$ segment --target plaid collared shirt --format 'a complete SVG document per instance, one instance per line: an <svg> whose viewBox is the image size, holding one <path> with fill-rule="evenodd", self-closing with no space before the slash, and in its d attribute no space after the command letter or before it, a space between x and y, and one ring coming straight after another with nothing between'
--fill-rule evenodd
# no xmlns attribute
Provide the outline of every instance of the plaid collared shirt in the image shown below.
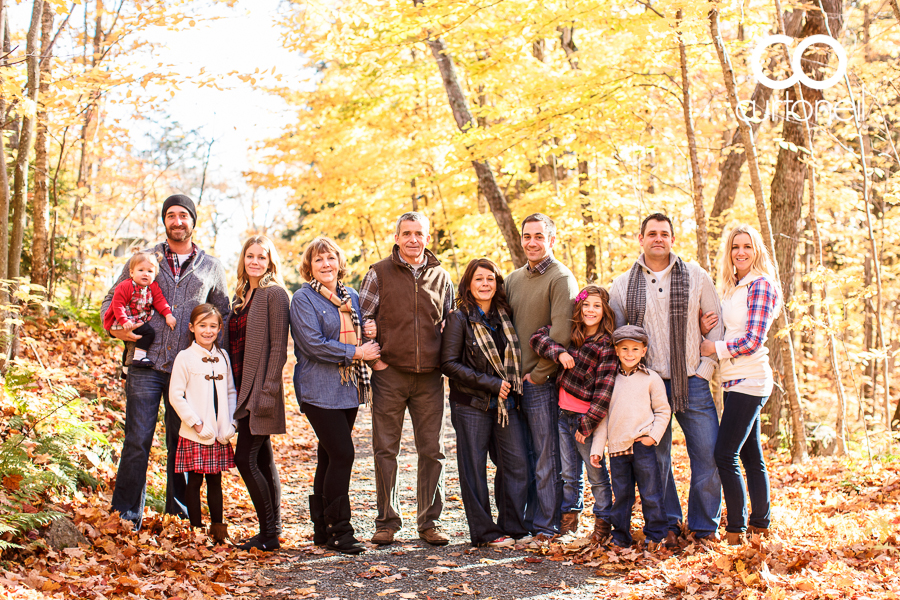
<svg viewBox="0 0 900 600"><path fill-rule="evenodd" d="M540 262L533 268L526 262L526 270L532 273L536 272L542 275L549 267L553 261L553 253L549 254Z"/></svg>
<svg viewBox="0 0 900 600"><path fill-rule="evenodd" d="M747 295L748 318L745 336L727 342L727 348L732 357L753 355L763 343L774 316L774 311L778 301L778 293L776 288L764 278L760 277L748 285ZM722 387L726 389L744 381L744 379L740 379L723 382Z"/></svg>
<svg viewBox="0 0 900 600"><path fill-rule="evenodd" d="M562 370L557 379L558 385L575 398L590 403L588 410L580 419L579 430L585 436L590 435L608 412L616 376L617 357L608 335L603 334L589 338L580 348L571 343L567 349L549 337L550 325L540 328L530 339L530 345L539 356L558 362L558 357L566 351L574 358L575 368Z"/></svg>
<svg viewBox="0 0 900 600"><path fill-rule="evenodd" d="M179 259L177 254L172 251L167 241L164 243L165 249L165 256L174 277L176 285L179 281L181 273L190 263L197 254L198 250L197 245L192 243L192 250L190 255L187 260L185 260L183 264L179 264Z"/></svg>

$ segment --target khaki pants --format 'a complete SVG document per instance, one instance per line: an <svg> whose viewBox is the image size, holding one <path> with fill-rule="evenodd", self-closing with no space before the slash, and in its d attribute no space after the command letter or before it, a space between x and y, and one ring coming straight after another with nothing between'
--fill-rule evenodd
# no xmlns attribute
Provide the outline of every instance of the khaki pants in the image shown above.
<svg viewBox="0 0 900 600"><path fill-rule="evenodd" d="M443 478L444 447L443 442L444 418L444 400L442 375L439 370L421 374L409 373L390 367L373 373L372 434L374 454L378 515L375 528L386 528L397 532L402 526L399 505L397 456L399 452L402 428L407 407L412 421L418 461L417 484L417 525L420 532L438 525L444 499Z"/></svg>

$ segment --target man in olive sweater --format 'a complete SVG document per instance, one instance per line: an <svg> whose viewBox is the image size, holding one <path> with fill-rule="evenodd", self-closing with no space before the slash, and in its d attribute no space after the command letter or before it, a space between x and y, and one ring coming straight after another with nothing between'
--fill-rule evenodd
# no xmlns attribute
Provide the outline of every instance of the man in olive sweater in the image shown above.
<svg viewBox="0 0 900 600"><path fill-rule="evenodd" d="M529 470L531 474L526 522L530 524L537 540L544 541L559 533L562 497L561 463L558 432L558 394L555 381L556 365L552 360L539 357L527 342L521 344L524 379L521 408L526 428L526 439L530 441L529 456ZM552 256L552 249L556 239L556 226L549 217L537 212L525 218L522 224L522 245L528 261L526 265L512 272L505 280L505 290L513 312L513 320L519 340L529 340L538 329L549 324L551 338L565 347L570 342L573 301L578 292L577 282L571 271Z"/></svg>
<svg viewBox="0 0 900 600"><path fill-rule="evenodd" d="M149 322L157 334L148 352L153 368L130 366L125 387L126 403L125 434L111 505L123 518L131 521L137 530L141 525L146 494L146 478L150 451L157 422L160 399L164 400L167 453L167 477L165 513L187 518L185 501L186 474L175 474L175 457L181 421L168 399L169 380L176 355L191 344L188 326L192 310L201 303L211 303L227 318L229 307L225 270L219 260L207 254L193 243L192 238L197 216L193 201L185 195L177 194L166 199L161 210L167 240L146 250L157 257L160 266L157 282L176 319L176 327L170 330L161 314L155 313ZM105 314L112 300L116 286L130 275L126 265L110 289L101 307L101 314ZM126 342L139 339L132 330L112 329L108 333Z"/></svg>

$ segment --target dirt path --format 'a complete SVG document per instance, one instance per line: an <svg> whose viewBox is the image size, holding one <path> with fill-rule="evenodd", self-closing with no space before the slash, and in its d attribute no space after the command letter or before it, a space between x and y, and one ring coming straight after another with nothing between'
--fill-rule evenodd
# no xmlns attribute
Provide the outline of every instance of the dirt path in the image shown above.
<svg viewBox="0 0 900 600"><path fill-rule="evenodd" d="M471 548L463 508L460 497L456 464L456 442L447 410L445 441L445 506L442 518L443 530L451 536L451 543L444 547L434 547L418 539L415 524L416 499L415 494L416 458L410 422L406 420L399 459L401 506L404 525L394 544L386 547L370 546L368 551L354 558L317 549L308 541L313 531L309 522L306 496L311 488L313 461L306 461L298 472L283 473L285 521L285 536L291 541L282 552L283 564L263 573L269 580L267 592L289 598L317 597L341 599L414 598L435 600L463 596L486 598L590 598L607 581L595 574L595 569L517 549ZM353 523L359 538L368 540L374 532L376 509L371 444L371 418L368 409L361 409L355 430L357 457L352 483ZM308 427L300 414L292 414L293 427Z"/></svg>

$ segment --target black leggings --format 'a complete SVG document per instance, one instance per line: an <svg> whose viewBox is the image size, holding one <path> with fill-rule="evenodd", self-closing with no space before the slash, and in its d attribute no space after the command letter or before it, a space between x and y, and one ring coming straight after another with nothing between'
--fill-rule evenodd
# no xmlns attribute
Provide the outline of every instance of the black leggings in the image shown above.
<svg viewBox="0 0 900 600"><path fill-rule="evenodd" d="M237 431L238 435L235 452L235 462L239 472L244 481L258 517L262 529L268 521L268 517L272 517L276 527L280 528L281 483L275 463L270 437L266 435L255 435L251 433L249 424L250 416L238 420ZM273 515L266 514L266 507L271 507ZM281 532L267 532L273 535Z"/></svg>
<svg viewBox="0 0 900 600"><path fill-rule="evenodd" d="M314 481L314 493L325 497L327 503L349 493L349 486L355 454L352 436L352 430L359 408L343 409L325 409L303 403L302 410L306 415L318 438L318 461Z"/></svg>
<svg viewBox="0 0 900 600"><path fill-rule="evenodd" d="M206 474L195 472L187 472L188 478L185 497L190 522L192 527L202 527L201 500L200 490L205 475L207 485L207 501L212 523L223 523L223 494L221 484L221 473L214 473Z"/></svg>

